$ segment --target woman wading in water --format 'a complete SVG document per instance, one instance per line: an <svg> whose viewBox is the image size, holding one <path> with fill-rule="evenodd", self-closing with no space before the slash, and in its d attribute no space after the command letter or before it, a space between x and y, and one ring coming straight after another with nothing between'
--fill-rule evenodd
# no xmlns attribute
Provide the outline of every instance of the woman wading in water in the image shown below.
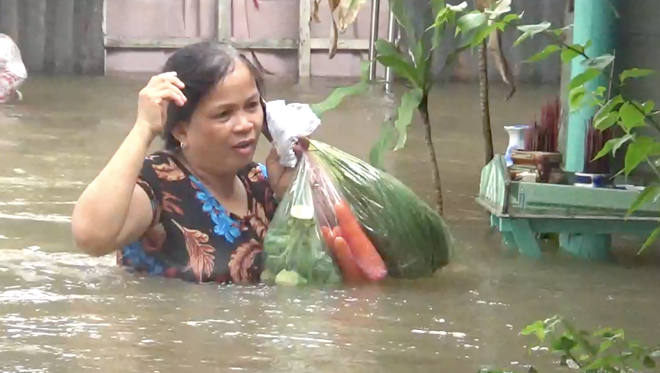
<svg viewBox="0 0 660 373"><path fill-rule="evenodd" d="M264 125L264 113L261 78L252 64L231 47L211 42L204 42L182 48L169 58L162 74L153 77L139 95L139 106L135 125L107 165L80 196L72 217L72 230L77 246L90 255L101 256L117 251L119 263L136 271L197 282L218 282L251 283L260 281L262 242L275 211L277 199L284 195L294 170L283 167L275 150L271 151L264 164L253 163L253 156ZM165 138L165 149L147 156L147 149L160 133Z"/></svg>

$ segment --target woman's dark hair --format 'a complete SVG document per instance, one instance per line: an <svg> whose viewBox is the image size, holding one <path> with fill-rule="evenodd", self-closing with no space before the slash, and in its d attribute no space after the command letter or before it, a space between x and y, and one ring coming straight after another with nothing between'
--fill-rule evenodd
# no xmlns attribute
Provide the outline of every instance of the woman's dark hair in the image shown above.
<svg viewBox="0 0 660 373"><path fill-rule="evenodd" d="M241 61L247 66L255 80L259 92L263 97L263 79L260 73L248 59L231 46L216 42L200 42L183 47L170 56L164 65L163 72L176 71L178 78L186 85L182 92L188 100L183 107L170 103L167 110L167 119L162 133L165 140L165 148L171 150L180 147L180 142L171 134L176 123L186 123L190 121L191 117L202 99L220 82L234 70L237 61Z"/></svg>

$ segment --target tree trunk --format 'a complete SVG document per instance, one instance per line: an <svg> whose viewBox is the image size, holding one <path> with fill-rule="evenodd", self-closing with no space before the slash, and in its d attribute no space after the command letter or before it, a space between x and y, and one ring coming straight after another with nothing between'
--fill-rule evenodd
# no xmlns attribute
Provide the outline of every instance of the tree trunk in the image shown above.
<svg viewBox="0 0 660 373"><path fill-rule="evenodd" d="M435 150L432 139L432 132L428 109L428 96L426 93L422 99L418 108L425 130L425 140L432 167L433 180L435 189L436 210L442 217L443 213L443 200L440 173Z"/></svg>
<svg viewBox="0 0 660 373"><path fill-rule="evenodd" d="M482 120L482 130L484 142L485 158L485 164L488 164L494 158L494 152L490 117L489 98L488 66L487 47L487 42L483 41L479 48L479 73L480 95L480 104Z"/></svg>

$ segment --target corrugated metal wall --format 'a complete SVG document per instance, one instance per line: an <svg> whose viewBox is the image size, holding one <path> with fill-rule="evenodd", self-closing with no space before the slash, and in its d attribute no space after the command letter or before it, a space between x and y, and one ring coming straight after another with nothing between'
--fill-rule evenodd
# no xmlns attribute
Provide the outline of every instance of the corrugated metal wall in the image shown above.
<svg viewBox="0 0 660 373"><path fill-rule="evenodd" d="M10 35L20 47L24 62L30 73L82 74L99 75L104 74L105 54L103 43L103 0L0 0L0 32Z"/></svg>

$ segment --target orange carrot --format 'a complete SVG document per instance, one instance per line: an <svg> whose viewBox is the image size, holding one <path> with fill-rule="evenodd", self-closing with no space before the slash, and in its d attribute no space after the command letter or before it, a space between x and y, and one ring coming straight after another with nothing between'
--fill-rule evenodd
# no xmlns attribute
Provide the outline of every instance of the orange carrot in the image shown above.
<svg viewBox="0 0 660 373"><path fill-rule="evenodd" d="M342 237L342 232L340 227L339 226L335 226L332 230L334 237Z"/></svg>
<svg viewBox="0 0 660 373"><path fill-rule="evenodd" d="M334 250L333 246L335 237L331 228L326 226L322 226L321 229L322 234L327 246L329 249Z"/></svg>
<svg viewBox="0 0 660 373"><path fill-rule="evenodd" d="M344 282L349 283L357 283L365 281L365 277L357 264L349 246L345 239L341 237L336 237L333 246L337 264L341 271Z"/></svg>
<svg viewBox="0 0 660 373"><path fill-rule="evenodd" d="M358 265L369 280L376 281L383 279L387 274L387 269L383 260L373 244L362 230L361 226L348 205L345 202L341 201L335 204L335 211L343 237L347 242Z"/></svg>

